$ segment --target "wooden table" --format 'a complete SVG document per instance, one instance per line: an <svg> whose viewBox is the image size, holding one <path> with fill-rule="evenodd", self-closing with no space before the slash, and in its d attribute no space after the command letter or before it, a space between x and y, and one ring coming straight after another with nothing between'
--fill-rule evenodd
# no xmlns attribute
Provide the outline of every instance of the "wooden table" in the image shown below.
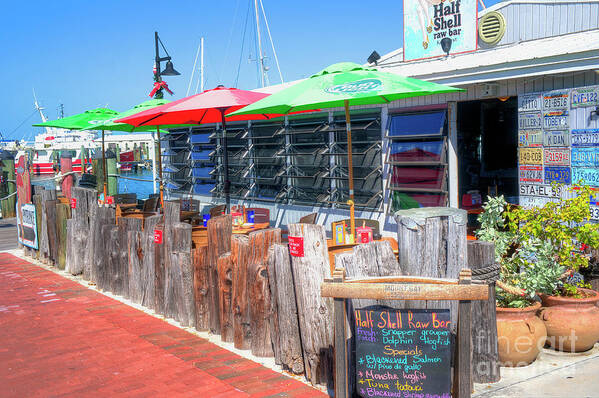
<svg viewBox="0 0 599 398"><path fill-rule="evenodd" d="M333 274L335 266L335 255L344 252L351 251L354 247L361 243L345 244L336 244L333 239L327 239L327 245L329 257L329 261L331 269L331 275ZM390 244L394 254L397 258L399 255L398 243L397 240L391 237L382 237L379 241L388 241Z"/></svg>
<svg viewBox="0 0 599 398"><path fill-rule="evenodd" d="M235 226L234 225L232 234L248 234L251 232L260 230L265 229L270 227L270 223L266 222L268 223L255 223L251 225L245 224L241 226Z"/></svg>

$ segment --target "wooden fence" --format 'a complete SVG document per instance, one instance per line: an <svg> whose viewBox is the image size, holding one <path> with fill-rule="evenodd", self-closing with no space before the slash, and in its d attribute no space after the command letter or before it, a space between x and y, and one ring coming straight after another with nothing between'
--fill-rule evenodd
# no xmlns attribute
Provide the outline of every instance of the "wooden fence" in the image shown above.
<svg viewBox="0 0 599 398"><path fill-rule="evenodd" d="M33 198L38 216L39 251L24 248L26 254L96 284L100 290L114 293L199 331L210 331L239 349L249 350L257 357L274 357L276 363L293 374L304 374L314 384L327 384L332 390L334 375L334 357L333 300L320 295L320 286L323 280L331 277L325 230L322 225L302 224L289 224L289 236L303 238L304 256L291 256L287 244L281 244L281 231L275 227L245 234L233 234L231 215L210 218L206 231L192 232L192 225L180 222L180 202L166 202L163 214L150 216L144 219L121 217L117 220L114 208L98 204L96 190L72 187L70 202L51 191L37 188ZM337 255L337 261L345 267L349 277L359 277L415 274L417 257L400 266L388 242L378 241L354 247L353 252ZM434 258L444 262L442 275L422 275L432 277L446 277L467 266L464 230L450 260ZM432 221L446 225L445 230L457 236L461 233L446 216L444 221ZM496 361L496 354L485 352L475 357L483 361ZM425 244L414 241L428 235L421 233L413 236L412 244ZM353 300L350 305L359 306L367 304L366 300ZM155 242L155 231L162 231L162 242ZM439 270L427 256L429 267Z"/></svg>

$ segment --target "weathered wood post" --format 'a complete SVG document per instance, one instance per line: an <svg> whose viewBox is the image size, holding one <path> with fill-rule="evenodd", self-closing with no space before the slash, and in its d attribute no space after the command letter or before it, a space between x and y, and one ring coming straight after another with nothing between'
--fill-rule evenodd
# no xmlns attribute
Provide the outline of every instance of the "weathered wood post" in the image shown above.
<svg viewBox="0 0 599 398"><path fill-rule="evenodd" d="M266 266L268 251L272 245L281 242L281 231L277 228L270 228L264 230L256 231L249 234L250 258L248 266L248 281L249 291L251 299L250 304L250 327L252 331L251 348L252 354L259 357L269 357L274 355L270 329L271 325L271 294L269 286L268 273Z"/></svg>
<svg viewBox="0 0 599 398"><path fill-rule="evenodd" d="M116 175L117 173L117 169L116 165L117 165L116 155L109 149L106 153L107 175L107 196L115 196L118 192L118 183Z"/></svg>
<svg viewBox="0 0 599 398"><path fill-rule="evenodd" d="M328 256L325 229L322 225L299 224L289 224L289 237L296 237L303 242L303 256L292 255L291 259L299 318L301 339L303 346L306 376L314 384L325 383L332 387L334 374L333 363L333 343L334 335L332 326L333 322L333 303L331 299L320 297L320 284L323 279L331 277Z"/></svg>
<svg viewBox="0 0 599 398"><path fill-rule="evenodd" d="M472 303L473 346L472 369L474 383L492 383L500 380L500 366L498 356L497 335L495 281L499 278L499 267L495 262L495 250L494 243L478 241L468 241L468 261L473 274L472 279L481 280L488 283L489 297L487 301L476 301Z"/></svg>
<svg viewBox="0 0 599 398"><path fill-rule="evenodd" d="M233 304L233 322L234 344L235 348L247 350L251 348L252 331L250 327L249 290L248 292L248 265L250 254L249 237L245 235L233 235L231 239L231 248L233 267L234 267L233 276L232 298Z"/></svg>
<svg viewBox="0 0 599 398"><path fill-rule="evenodd" d="M39 236L40 260L46 264L52 264L52 257L53 249L50 245L56 241L51 242L50 237L52 230L55 229L55 225L50 226L48 222L48 218L49 206L55 205L56 190L44 189L41 193L41 236ZM55 238L54 234L51 238Z"/></svg>
<svg viewBox="0 0 599 398"><path fill-rule="evenodd" d="M159 224L163 222L163 215L155 215L146 218L144 222L143 239L143 259L142 266L143 268L141 281L142 295L140 304L148 308L154 308L155 302L155 284L156 250L156 246L160 246L154 242L154 231Z"/></svg>
<svg viewBox="0 0 599 398"><path fill-rule="evenodd" d="M97 192L99 193L103 192L104 182L104 166L102 160L102 156L101 151L95 151L92 157L92 171L96 178L96 182Z"/></svg>
<svg viewBox="0 0 599 398"><path fill-rule="evenodd" d="M210 292L209 283L210 270L209 270L208 247L207 245L199 245L193 249L194 279L194 284L196 316L196 323L195 328L200 331L205 331L210 329L210 321L212 314L210 313L209 302L209 296Z"/></svg>
<svg viewBox="0 0 599 398"><path fill-rule="evenodd" d="M233 273L233 259L231 251L219 256L217 260L218 288L220 308L219 319L221 327L221 340L227 342L234 342L232 295Z"/></svg>
<svg viewBox="0 0 599 398"><path fill-rule="evenodd" d="M96 211L96 220L90 232L93 240L94 238L94 256L92 257L90 279L93 282L97 284L98 288L107 289L108 267L108 262L109 252L106 250L111 248L108 246L110 229L115 227L115 209L104 206L99 206ZM95 190L91 191L96 194Z"/></svg>
<svg viewBox="0 0 599 398"><path fill-rule="evenodd" d="M16 199L16 195L8 197L8 196L16 192L16 184L14 156L9 151L0 150L0 198L9 197L6 199L0 201L1 210L3 218L12 218L16 216L15 209Z"/></svg>
<svg viewBox="0 0 599 398"><path fill-rule="evenodd" d="M114 288L113 292L126 298L129 298L129 253L128 253L130 244L129 240L129 232L141 231L142 227L142 220L138 218L120 217L118 220L118 261L116 265L115 273L113 274L114 282Z"/></svg>
<svg viewBox="0 0 599 398"><path fill-rule="evenodd" d="M220 319L220 305L218 291L218 282L217 261L220 256L231 250L232 220L230 215L223 216L212 218L208 221L208 252L210 279L210 285L209 302L211 317L210 329L212 333L219 334L221 330Z"/></svg>
<svg viewBox="0 0 599 398"><path fill-rule="evenodd" d="M71 152L67 151L62 151L60 158L60 167L62 175L64 175L73 171L72 164L72 156ZM61 184L61 190L64 196L70 200L72 195L71 194L71 189L73 186L74 176L71 174L63 177Z"/></svg>
<svg viewBox="0 0 599 398"><path fill-rule="evenodd" d="M87 245L90 235L89 212L90 207L97 206L97 195L95 190L86 188L76 187L72 187L71 192L72 214L72 218L67 221L67 252L65 269L73 275L77 275L83 273L85 266Z"/></svg>
<svg viewBox="0 0 599 398"><path fill-rule="evenodd" d="M65 269L66 259L66 246L67 234L66 230L67 226L67 221L71 216L71 210L68 204L61 203L57 203L56 208L56 226L58 245L58 250L57 267L60 269Z"/></svg>
<svg viewBox="0 0 599 398"><path fill-rule="evenodd" d="M296 374L304 373L304 364L297 310L295 289L293 281L289 251L287 245L275 244L270 247L267 263L267 268L269 276L270 291L272 296L271 305L271 338L274 345L275 361L280 365Z"/></svg>
<svg viewBox="0 0 599 398"><path fill-rule="evenodd" d="M417 209L401 210L396 212L395 217L398 227L398 238L400 257L400 266L407 275L440 278L452 278L457 279L461 270L468 268L466 239L466 230L467 214L465 210L450 208L415 208ZM428 308L435 309L450 308L451 316L452 334L456 335L458 302L445 303L432 301L410 301L406 303L406 308Z"/></svg>

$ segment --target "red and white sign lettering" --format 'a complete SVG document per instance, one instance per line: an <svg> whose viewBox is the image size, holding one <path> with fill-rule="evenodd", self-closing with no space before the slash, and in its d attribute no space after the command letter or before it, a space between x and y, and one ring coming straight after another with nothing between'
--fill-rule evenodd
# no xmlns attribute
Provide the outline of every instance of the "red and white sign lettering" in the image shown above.
<svg viewBox="0 0 599 398"><path fill-rule="evenodd" d="M112 196L107 196L106 199L106 204L114 204L114 197Z"/></svg>
<svg viewBox="0 0 599 398"><path fill-rule="evenodd" d="M300 257L304 257L304 241L303 237L297 237L289 236L288 238L288 242L290 253L293 256Z"/></svg>
<svg viewBox="0 0 599 398"><path fill-rule="evenodd" d="M162 244L163 242L163 231L161 230L154 230L154 243L158 244Z"/></svg>
<svg viewBox="0 0 599 398"><path fill-rule="evenodd" d="M72 209L75 209L77 205L77 198L71 198L70 205Z"/></svg>

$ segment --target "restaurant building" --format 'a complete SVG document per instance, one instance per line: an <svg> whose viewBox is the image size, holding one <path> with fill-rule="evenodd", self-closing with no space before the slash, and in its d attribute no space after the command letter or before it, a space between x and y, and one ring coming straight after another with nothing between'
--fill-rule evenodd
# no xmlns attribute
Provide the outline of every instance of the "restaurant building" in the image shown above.
<svg viewBox="0 0 599 398"><path fill-rule="evenodd" d="M487 195L503 194L509 202L527 206L541 204L562 194L551 189L551 182L571 184L580 180L599 188L599 0L521 0L505 1L477 12L477 0L458 0L439 3L434 0L404 0L404 46L368 64L383 71L462 88L463 92L405 99L378 106L355 107L351 109L356 209L356 218L378 219L383 235L396 233L392 214L398 209L431 206L452 206L475 211ZM283 118L266 122L233 123L227 130L232 200L249 206L270 208L271 221L278 225L296 222L307 213L318 212L317 222L328 227L332 221L349 218L345 123L342 109ZM169 191L174 196L193 196L207 206L223 202L223 152L218 124L173 131L165 141ZM259 89L266 92L276 92L288 84ZM594 218L599 219L599 207L594 207Z"/></svg>

